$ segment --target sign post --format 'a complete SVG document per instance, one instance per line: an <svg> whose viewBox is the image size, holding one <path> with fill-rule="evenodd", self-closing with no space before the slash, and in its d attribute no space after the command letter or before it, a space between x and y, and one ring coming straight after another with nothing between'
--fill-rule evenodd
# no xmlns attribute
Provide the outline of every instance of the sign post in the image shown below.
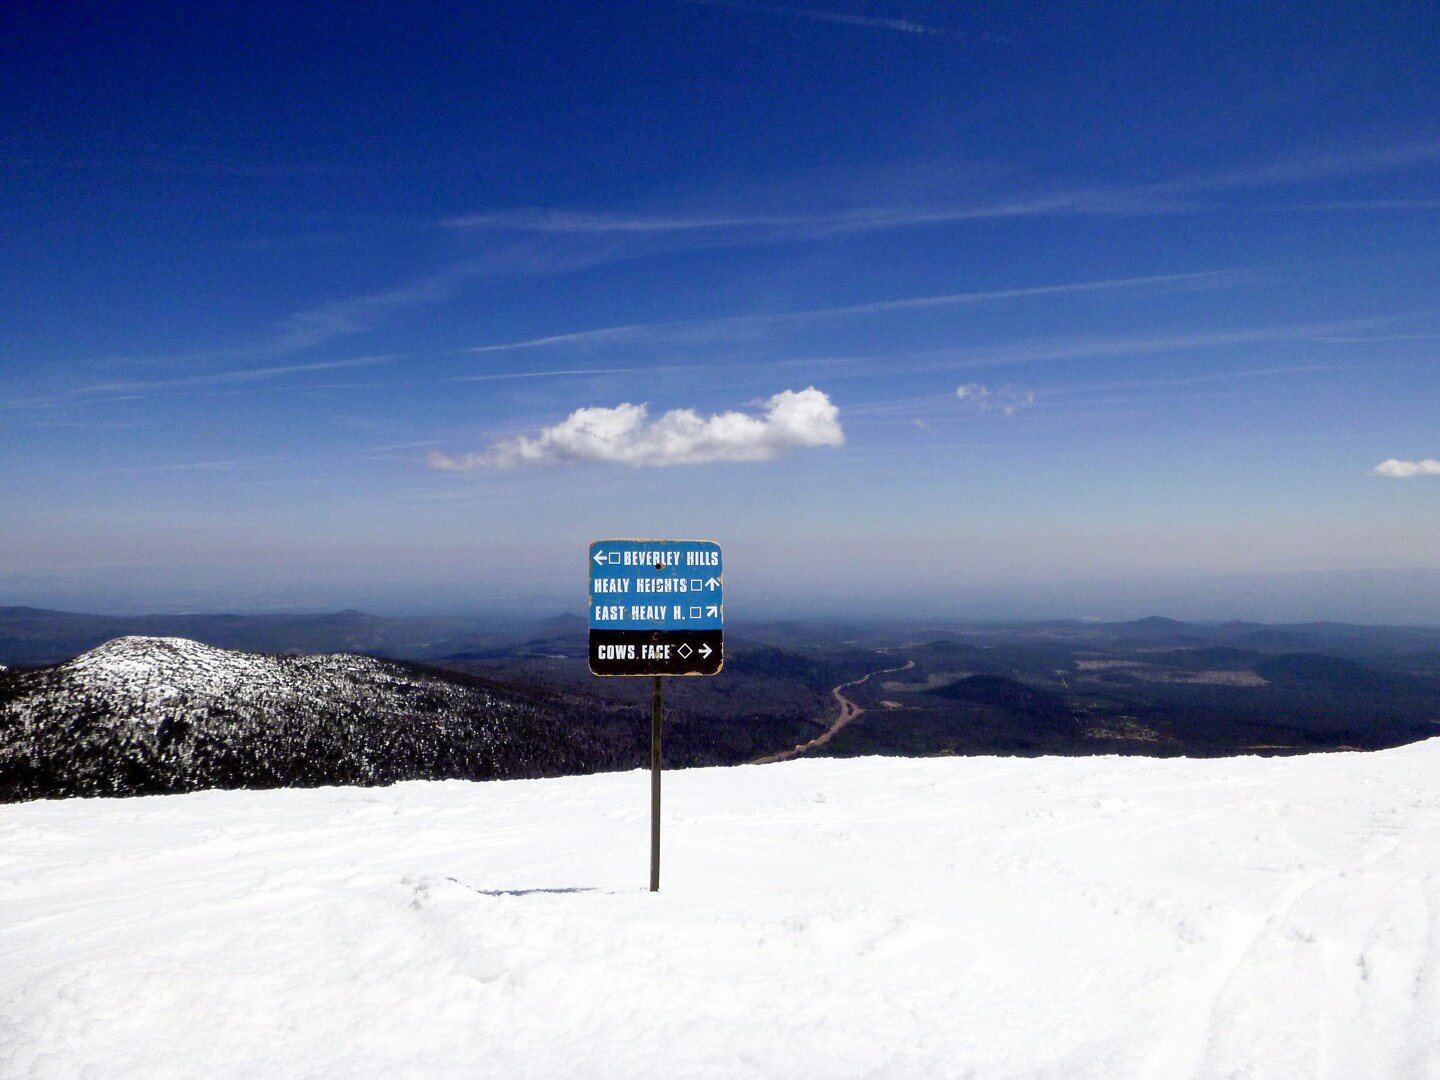
<svg viewBox="0 0 1440 1080"><path fill-rule="evenodd" d="M648 676L652 678L651 815L650 891L658 891L660 848L662 678L667 675L716 675L723 668L723 568L720 545L711 541L615 539L592 542L589 552L589 668L596 676Z"/></svg>
<svg viewBox="0 0 1440 1080"><path fill-rule="evenodd" d="M652 690L651 805L650 856L650 891L654 892L659 890L661 785L661 772L663 763L662 748L662 676L654 675Z"/></svg>

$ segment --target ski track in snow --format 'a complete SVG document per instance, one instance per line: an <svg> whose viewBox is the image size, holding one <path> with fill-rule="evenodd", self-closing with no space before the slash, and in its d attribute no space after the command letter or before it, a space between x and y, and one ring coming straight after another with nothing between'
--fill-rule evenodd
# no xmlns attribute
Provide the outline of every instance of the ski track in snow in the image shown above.
<svg viewBox="0 0 1440 1080"><path fill-rule="evenodd" d="M390 788L247 792L0 806L0 1077L811 1077L900 1078L1436 1077L1440 1066L1440 740L1389 751L1276 759L854 759L684 771L666 776L664 891L646 892L648 774L639 772L540 781L407 783Z"/></svg>

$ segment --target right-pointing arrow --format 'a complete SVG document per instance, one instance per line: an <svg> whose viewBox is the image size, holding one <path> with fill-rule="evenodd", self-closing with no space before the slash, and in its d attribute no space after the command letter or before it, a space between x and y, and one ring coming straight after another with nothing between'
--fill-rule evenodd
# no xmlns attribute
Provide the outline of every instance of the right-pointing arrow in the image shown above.
<svg viewBox="0 0 1440 1080"><path fill-rule="evenodd" d="M713 651L708 644L702 644L698 651L702 658L708 658Z"/></svg>

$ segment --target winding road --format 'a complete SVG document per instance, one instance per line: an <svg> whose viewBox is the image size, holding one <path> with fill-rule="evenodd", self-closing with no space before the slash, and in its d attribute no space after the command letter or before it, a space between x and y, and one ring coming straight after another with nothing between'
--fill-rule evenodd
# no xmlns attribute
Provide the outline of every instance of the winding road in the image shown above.
<svg viewBox="0 0 1440 1080"><path fill-rule="evenodd" d="M838 717L826 730L815 738L789 749L755 759L752 764L767 764L791 759L827 743L841 730L866 710L844 695L844 690L862 685L875 676L910 670L915 666L914 660L907 660L903 666L888 668L869 673L859 679L834 687L831 692L839 707Z"/></svg>

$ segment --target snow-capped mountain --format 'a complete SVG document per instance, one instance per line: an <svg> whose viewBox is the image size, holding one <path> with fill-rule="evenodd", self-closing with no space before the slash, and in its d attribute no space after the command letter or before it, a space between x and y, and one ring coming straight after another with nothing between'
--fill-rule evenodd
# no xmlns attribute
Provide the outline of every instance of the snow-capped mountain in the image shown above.
<svg viewBox="0 0 1440 1080"><path fill-rule="evenodd" d="M122 794L189 790L201 787L255 787L375 782L418 777L492 778L574 772L614 764L579 725L566 723L557 703L531 699L478 678L356 655L280 656L236 652L178 638L122 637L49 669L0 672L0 800L66 794Z"/></svg>
<svg viewBox="0 0 1440 1080"><path fill-rule="evenodd" d="M237 652L205 645L184 638L128 636L114 639L59 666L57 675L89 692L111 694L121 701L139 702L151 699L189 699L212 704L232 699L238 694L253 700L273 695L284 697L363 685L369 678L392 681L374 659L346 654L314 657L282 657Z"/></svg>

